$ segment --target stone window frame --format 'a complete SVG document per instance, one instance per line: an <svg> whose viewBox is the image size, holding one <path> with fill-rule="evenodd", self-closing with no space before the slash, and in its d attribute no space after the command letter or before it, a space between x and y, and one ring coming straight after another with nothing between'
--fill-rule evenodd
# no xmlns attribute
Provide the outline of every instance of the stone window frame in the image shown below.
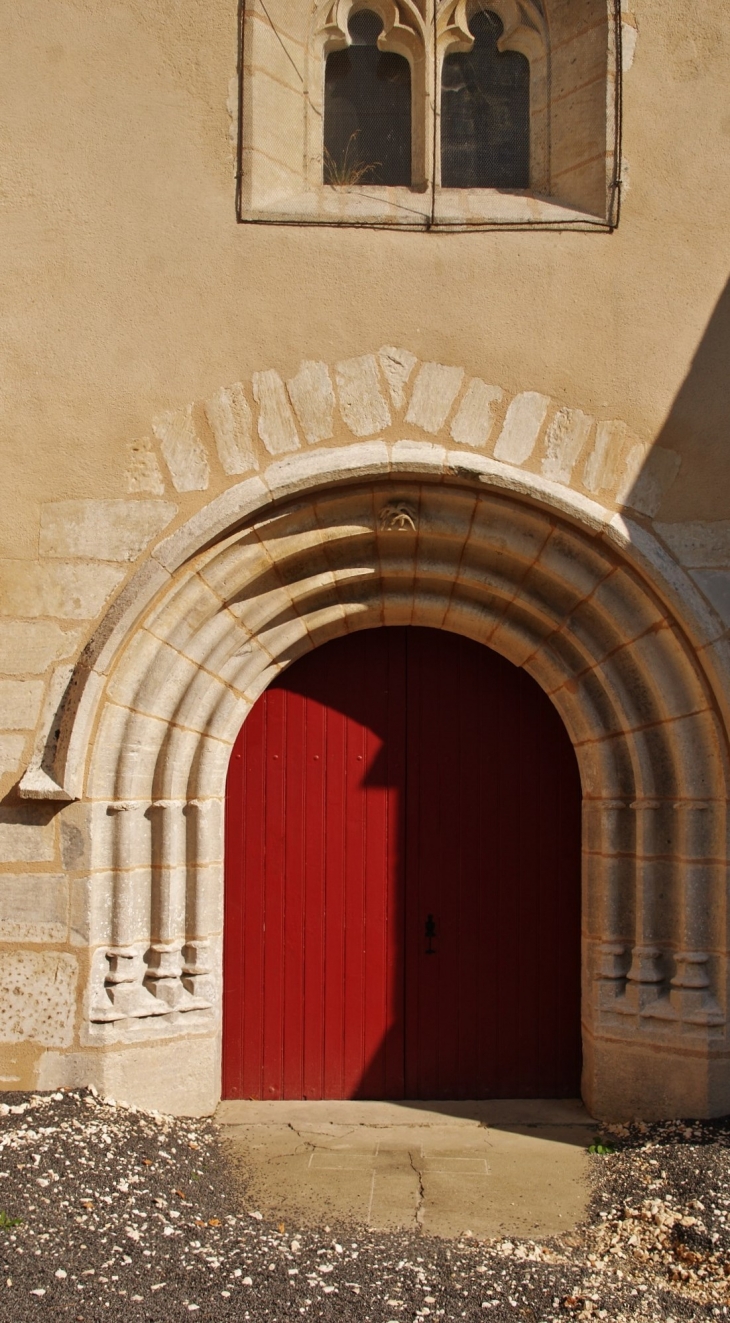
<svg viewBox="0 0 730 1323"><path fill-rule="evenodd" d="M530 190L443 189L440 182L441 158L437 137L444 57L449 53L469 50L474 42L468 26L476 0L323 0L299 26L289 0L242 0L239 69L237 216L241 223L357 226L446 231L537 228L611 231L618 224L620 195L621 85L621 0L593 0L594 13L586 23L551 33L551 5L543 0L490 0L488 6L504 25L499 49L519 52L530 62ZM410 187L324 184L323 174L324 71L327 55L350 45L349 19L364 8L376 13L384 23L377 47L406 57L411 68L413 181ZM605 62L600 51L605 31ZM582 161L569 159L575 150Z"/></svg>

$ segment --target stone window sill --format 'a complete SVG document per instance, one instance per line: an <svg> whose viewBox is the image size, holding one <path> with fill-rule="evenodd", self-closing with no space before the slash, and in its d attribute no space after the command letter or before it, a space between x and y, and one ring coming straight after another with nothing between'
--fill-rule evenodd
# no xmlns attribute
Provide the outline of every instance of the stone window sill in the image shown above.
<svg viewBox="0 0 730 1323"><path fill-rule="evenodd" d="M239 217L240 222L312 225L343 225L421 230L461 231L498 228L536 228L594 230L607 231L614 227L607 219L533 194L492 189L438 189L433 200L430 189L419 190L402 187L324 186L316 189L250 201L241 206Z"/></svg>

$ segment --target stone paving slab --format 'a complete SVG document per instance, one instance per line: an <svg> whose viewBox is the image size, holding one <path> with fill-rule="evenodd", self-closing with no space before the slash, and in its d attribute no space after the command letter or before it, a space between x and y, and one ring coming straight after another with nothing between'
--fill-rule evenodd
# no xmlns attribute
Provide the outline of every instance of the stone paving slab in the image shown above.
<svg viewBox="0 0 730 1323"><path fill-rule="evenodd" d="M313 1226L341 1220L379 1230L417 1229L441 1237L542 1236L558 1234L576 1225L585 1214L588 1198L586 1151L596 1125L578 1100L514 1101L470 1103L294 1102L227 1101L220 1105L216 1118L230 1144L245 1160L251 1193L264 1215L293 1217Z"/></svg>

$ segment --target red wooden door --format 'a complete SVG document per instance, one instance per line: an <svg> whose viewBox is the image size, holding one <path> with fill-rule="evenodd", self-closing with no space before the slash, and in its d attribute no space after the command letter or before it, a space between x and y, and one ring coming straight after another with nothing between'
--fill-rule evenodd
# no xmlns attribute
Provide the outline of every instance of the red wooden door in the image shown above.
<svg viewBox="0 0 730 1323"><path fill-rule="evenodd" d="M224 974L223 1092L225 1097L461 1097L574 1095L579 1091L580 857L580 790L574 754L556 711L529 676L479 644L433 629L389 628L358 633L325 645L293 665L259 700L238 736L231 762L227 791Z"/></svg>

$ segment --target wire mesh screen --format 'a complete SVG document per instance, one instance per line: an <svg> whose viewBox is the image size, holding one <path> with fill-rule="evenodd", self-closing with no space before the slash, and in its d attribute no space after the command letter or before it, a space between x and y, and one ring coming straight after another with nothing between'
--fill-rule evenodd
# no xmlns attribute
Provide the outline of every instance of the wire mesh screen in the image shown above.
<svg viewBox="0 0 730 1323"><path fill-rule="evenodd" d="M411 76L408 61L397 53L378 51L377 39L383 27L381 19L371 11L359 11L348 23L352 46L328 55L325 74L324 157L324 182L329 184L407 186L411 184Z"/></svg>
<svg viewBox="0 0 730 1323"><path fill-rule="evenodd" d="M528 58L515 51L500 52L497 43L503 31L502 21L491 11L480 11L470 20L470 30L475 39L472 51L447 54L443 64L441 114L441 183L446 188L512 188L525 189L529 187L529 154L530 74Z"/></svg>

